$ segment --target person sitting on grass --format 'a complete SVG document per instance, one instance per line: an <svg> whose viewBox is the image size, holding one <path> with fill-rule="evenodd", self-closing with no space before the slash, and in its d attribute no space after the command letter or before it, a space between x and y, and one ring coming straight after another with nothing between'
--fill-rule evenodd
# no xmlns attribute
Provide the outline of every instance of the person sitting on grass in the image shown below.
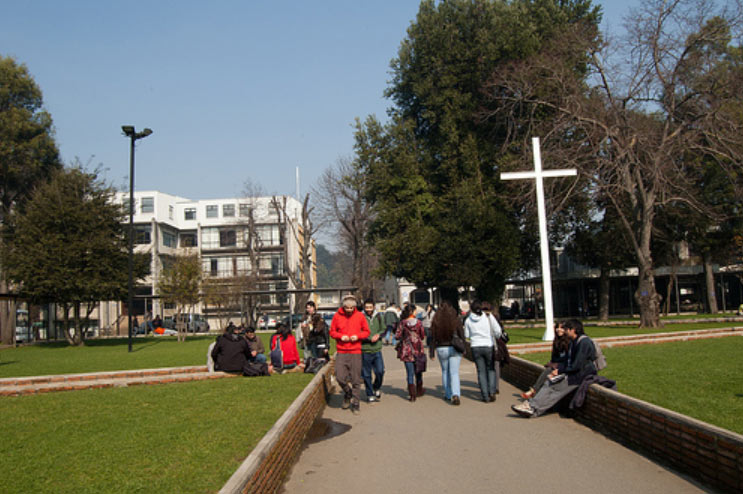
<svg viewBox="0 0 743 494"><path fill-rule="evenodd" d="M277 371L288 372L303 372L304 366L300 361L296 340L290 328L284 324L279 324L275 333L271 337L270 347L272 356L272 362ZM281 356L279 360L275 356L279 350Z"/></svg>
<svg viewBox="0 0 743 494"><path fill-rule="evenodd" d="M225 332L217 340L211 352L215 370L230 373L240 373L246 376L270 375L272 369L266 363L252 362L248 360L251 355L250 347L247 340L241 335L238 326L230 325Z"/></svg>
<svg viewBox="0 0 743 494"><path fill-rule="evenodd" d="M255 329L251 326L246 329L245 337L248 343L250 350L250 355L249 360L253 360L260 363L267 363L267 358L265 354L265 348L262 340L256 335Z"/></svg>
<svg viewBox="0 0 743 494"><path fill-rule="evenodd" d="M539 416L544 414L562 399L575 391L579 388L584 379L597 375L597 370L594 364L596 353L593 342L589 337L580 338L584 333L582 322L576 319L571 319L562 324L570 341L570 349L567 361L558 365L557 369L552 370L545 385L538 389L534 397L511 407L513 411L522 416L527 417Z"/></svg>
<svg viewBox="0 0 743 494"><path fill-rule="evenodd" d="M553 342L550 362L545 365L543 371L534 384L528 391L521 393L521 397L526 400L534 397L539 389L543 386L550 374L556 369L558 369L560 364L567 362L570 345L570 340L566 333L562 323L555 323L554 327L555 331L555 338Z"/></svg>

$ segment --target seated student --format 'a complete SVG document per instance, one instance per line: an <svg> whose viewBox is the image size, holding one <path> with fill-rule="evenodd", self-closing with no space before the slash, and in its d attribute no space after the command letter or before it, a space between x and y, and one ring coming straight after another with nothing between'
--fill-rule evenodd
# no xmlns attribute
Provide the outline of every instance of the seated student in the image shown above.
<svg viewBox="0 0 743 494"><path fill-rule="evenodd" d="M512 410L522 416L529 417L542 415L555 405L563 398L577 390L585 378L596 375L597 371L593 361L597 358L593 342L589 337L580 338L584 333L582 322L572 318L563 324L565 332L570 340L570 348L567 362L561 364L549 374L548 382L537 391L534 397L527 400L518 405L511 406Z"/></svg>
<svg viewBox="0 0 743 494"><path fill-rule="evenodd" d="M250 355L249 359L261 363L267 363L267 358L265 354L265 348L262 340L256 335L255 328L251 327L248 327L245 334L245 337L248 343L250 350Z"/></svg>
<svg viewBox="0 0 743 494"><path fill-rule="evenodd" d="M543 386L550 374L559 367L559 364L567 362L570 344L570 340L566 333L562 323L555 323L554 327L555 331L555 337L553 342L550 362L546 364L544 370L535 383L529 390L521 394L522 399L529 399L534 397L539 389Z"/></svg>
<svg viewBox="0 0 743 494"><path fill-rule="evenodd" d="M265 375L270 375L271 369L265 363L249 362L250 348L247 340L240 335L238 327L231 325L227 329L217 340L211 353L211 356L214 362L214 369L218 371L235 373L239 372L246 376Z"/></svg>
<svg viewBox="0 0 743 494"><path fill-rule="evenodd" d="M300 361L296 340L290 328L283 324L279 324L275 334L271 336L270 349L272 353L272 363L277 370L286 371L303 371L304 365ZM280 361L275 359L274 355L277 350L281 351Z"/></svg>

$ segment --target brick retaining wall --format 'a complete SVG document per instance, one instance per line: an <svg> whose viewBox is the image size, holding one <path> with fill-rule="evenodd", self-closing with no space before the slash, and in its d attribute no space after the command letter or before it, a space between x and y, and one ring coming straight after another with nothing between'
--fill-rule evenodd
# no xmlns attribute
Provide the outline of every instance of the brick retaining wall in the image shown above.
<svg viewBox="0 0 743 494"><path fill-rule="evenodd" d="M334 359L319 372L267 433L219 492L221 494L265 494L277 492L289 470L293 465L309 430L326 405L327 395L333 392L331 378L334 368Z"/></svg>
<svg viewBox="0 0 743 494"><path fill-rule="evenodd" d="M583 407L576 412L576 420L642 453L660 463L665 464L710 486L730 492L743 492L743 436L672 411L593 384L589 391ZM541 365L512 356L511 363L503 368L502 377L512 384L525 389L532 385L543 369Z"/></svg>

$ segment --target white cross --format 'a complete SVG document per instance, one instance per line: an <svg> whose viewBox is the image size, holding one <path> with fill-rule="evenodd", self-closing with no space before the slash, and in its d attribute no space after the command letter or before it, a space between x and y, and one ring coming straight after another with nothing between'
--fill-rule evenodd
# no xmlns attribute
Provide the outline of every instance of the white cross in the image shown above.
<svg viewBox="0 0 743 494"><path fill-rule="evenodd" d="M519 172L501 173L500 178L503 180L536 179L537 205L539 227L542 273L546 329L542 341L550 341L554 340L552 295L547 231L543 181L543 177L577 176L577 169L547 170L543 172L541 163L540 148L540 140L535 136L532 140L533 147L534 167L534 172Z"/></svg>

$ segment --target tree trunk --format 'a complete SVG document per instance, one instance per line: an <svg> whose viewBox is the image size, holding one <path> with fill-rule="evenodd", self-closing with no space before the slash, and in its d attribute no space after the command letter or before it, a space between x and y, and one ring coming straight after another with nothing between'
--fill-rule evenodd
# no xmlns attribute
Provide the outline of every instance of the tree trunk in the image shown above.
<svg viewBox="0 0 743 494"><path fill-rule="evenodd" d="M599 321L608 321L609 317L610 287L610 281L609 270L606 266L601 268L599 283Z"/></svg>
<svg viewBox="0 0 743 494"><path fill-rule="evenodd" d="M63 330L65 338L70 346L75 344L70 330L69 307L67 303L62 304L63 316Z"/></svg>
<svg viewBox="0 0 743 494"><path fill-rule="evenodd" d="M712 267L711 256L709 252L706 252L703 256L703 263L704 267L707 302L709 313L714 314L718 314L718 307L715 286L714 275Z"/></svg>
<svg viewBox="0 0 743 494"><path fill-rule="evenodd" d="M12 299L8 299L6 300L0 300L0 344L5 345L15 345L16 341L16 329L15 325L16 319L16 302ZM0 293L9 293L9 285L3 276L0 276Z"/></svg>
<svg viewBox="0 0 743 494"><path fill-rule="evenodd" d="M654 272L651 266L642 264L637 268L639 269L638 282L638 287L634 296L640 310L640 327L649 327L653 328L662 326L660 320L660 311L659 296L656 290L654 276Z"/></svg>

